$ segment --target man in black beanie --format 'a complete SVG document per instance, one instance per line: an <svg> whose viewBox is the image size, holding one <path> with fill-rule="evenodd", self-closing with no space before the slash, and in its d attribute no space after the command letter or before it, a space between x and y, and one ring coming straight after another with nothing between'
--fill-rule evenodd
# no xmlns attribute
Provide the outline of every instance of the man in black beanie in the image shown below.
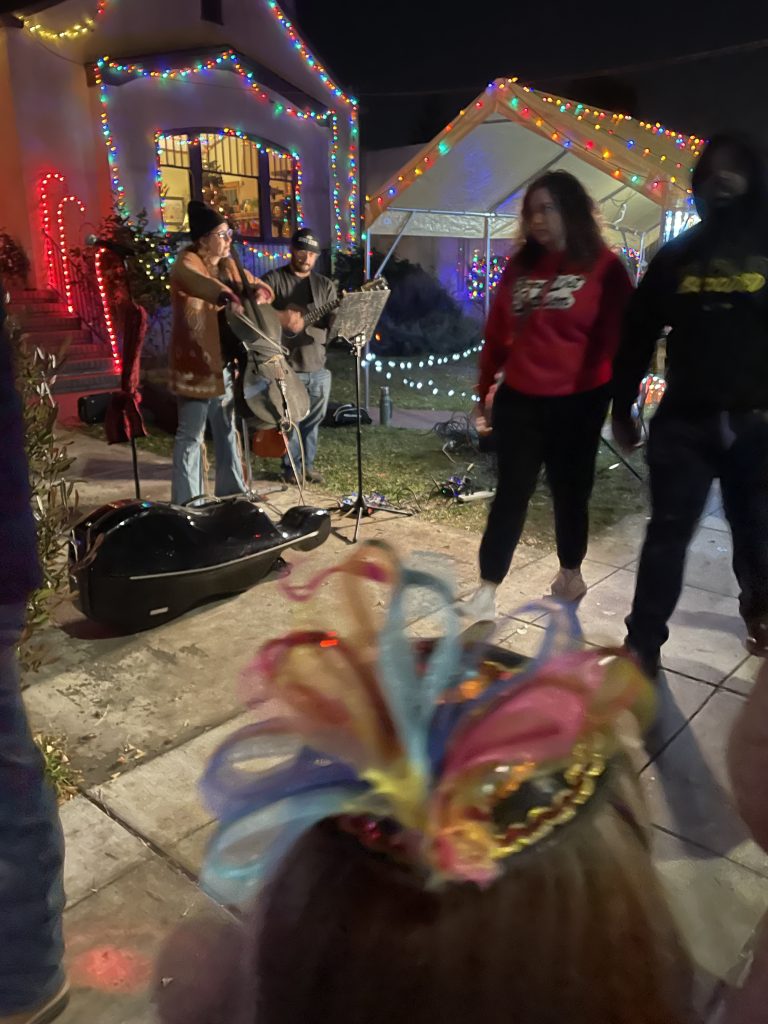
<svg viewBox="0 0 768 1024"><path fill-rule="evenodd" d="M333 302L337 297L336 285L329 279L313 270L322 249L314 233L309 228L302 228L294 234L291 244L291 258L288 264L265 274L264 280L275 292L274 309L278 312L283 328L283 343L289 352L290 362L307 388L310 399L310 412L298 427L302 445L295 430L290 443L290 453L296 470L311 482L322 483L322 477L314 468L319 428L327 410L331 387L331 372L325 367L331 313L309 326L303 315ZM286 455L283 460L283 475L286 482L296 483L291 459Z"/></svg>
<svg viewBox="0 0 768 1024"><path fill-rule="evenodd" d="M754 144L737 136L723 135L712 138L693 173L692 187L702 222L662 248L650 265L630 305L623 337L614 365L613 433L623 449L636 447L641 437L631 409L663 328L668 326L666 393L650 426L648 449L652 513L639 564L634 602L627 624L627 647L636 653L651 676L659 669L660 649L668 635L667 625L681 593L687 548L703 511L713 480L719 477L725 513L733 537L733 567L740 587L740 610L747 626L747 649L754 655L768 658L768 194L764 161Z"/></svg>

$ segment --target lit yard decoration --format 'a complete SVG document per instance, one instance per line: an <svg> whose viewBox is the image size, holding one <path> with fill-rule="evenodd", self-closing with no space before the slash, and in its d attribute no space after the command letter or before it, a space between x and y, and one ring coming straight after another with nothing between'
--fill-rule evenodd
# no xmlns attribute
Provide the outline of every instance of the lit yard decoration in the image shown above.
<svg viewBox="0 0 768 1024"><path fill-rule="evenodd" d="M489 283L487 282L486 265L486 260L476 249L473 253L466 284L467 296L470 301L483 302L485 298L485 288L489 287L491 292L495 291L504 270L509 260L509 256L501 257L493 254L491 258L491 267Z"/></svg>

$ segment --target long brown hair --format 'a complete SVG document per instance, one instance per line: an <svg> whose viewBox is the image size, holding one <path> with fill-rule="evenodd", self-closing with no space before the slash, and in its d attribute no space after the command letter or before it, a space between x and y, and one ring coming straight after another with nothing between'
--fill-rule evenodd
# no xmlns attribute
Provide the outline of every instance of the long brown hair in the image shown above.
<svg viewBox="0 0 768 1024"><path fill-rule="evenodd" d="M555 840L510 859L504 876L485 891L469 882L430 892L416 874L368 851L330 819L315 827L296 844L262 899L253 974L253 1012L247 1016L249 1024L456 1024L673 1024L689 1021L690 970L647 849L626 808L638 798L637 783L623 767L608 786L618 803L602 799L598 808L586 810Z"/></svg>
<svg viewBox="0 0 768 1024"><path fill-rule="evenodd" d="M565 252L568 265L574 269L591 269L605 246L596 217L593 201L577 178L565 171L552 171L546 173L533 182L526 191L522 206L522 235L521 246L515 258L524 269L530 269L543 254L544 248L527 233L527 225L530 219L531 198L536 191L546 189L554 200L562 217L565 230Z"/></svg>

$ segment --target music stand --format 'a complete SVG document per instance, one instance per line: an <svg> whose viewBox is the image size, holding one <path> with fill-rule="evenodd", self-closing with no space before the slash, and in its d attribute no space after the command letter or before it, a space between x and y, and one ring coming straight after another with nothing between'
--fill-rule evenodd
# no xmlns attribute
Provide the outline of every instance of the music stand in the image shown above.
<svg viewBox="0 0 768 1024"><path fill-rule="evenodd" d="M356 451L357 455L357 496L355 502L342 512L344 516L355 516L356 520L352 543L356 543L363 515L369 515L376 511L386 511L398 515L409 516L411 512L390 506L370 503L365 500L363 488L361 415L361 369L362 351L368 339L374 332L390 294L388 288L344 295L333 325L333 334L345 342L352 348L355 358Z"/></svg>

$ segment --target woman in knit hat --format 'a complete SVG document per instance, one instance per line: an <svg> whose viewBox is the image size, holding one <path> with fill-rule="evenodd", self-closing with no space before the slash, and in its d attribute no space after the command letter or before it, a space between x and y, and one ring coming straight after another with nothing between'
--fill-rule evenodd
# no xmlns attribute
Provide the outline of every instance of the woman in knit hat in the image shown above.
<svg viewBox="0 0 768 1024"><path fill-rule="evenodd" d="M182 504L204 492L201 469L201 456L206 423L210 423L215 451L215 496L225 496L245 491L235 420L231 372L223 363L218 312L229 303L239 305L238 274L230 256L232 233L225 218L212 208L198 201L191 201L188 207L189 228L192 244L182 251L172 268L170 277L173 320L170 356L170 387L178 401L178 425L173 457L172 502ZM256 302L271 302L274 296L269 286L246 271L247 282L254 288Z"/></svg>

